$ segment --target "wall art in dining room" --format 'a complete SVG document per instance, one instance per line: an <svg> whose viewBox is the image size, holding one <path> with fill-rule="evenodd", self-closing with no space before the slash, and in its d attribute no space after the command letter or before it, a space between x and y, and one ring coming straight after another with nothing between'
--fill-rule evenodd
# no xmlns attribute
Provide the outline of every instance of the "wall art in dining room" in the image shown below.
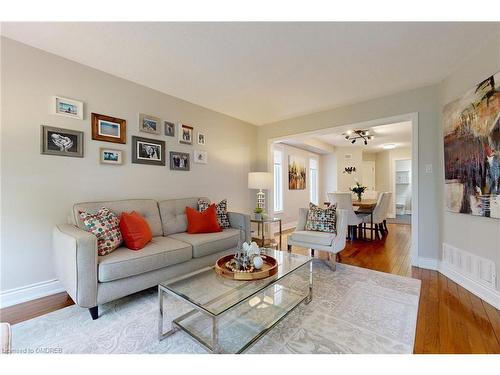
<svg viewBox="0 0 500 375"><path fill-rule="evenodd" d="M444 131L445 198L445 206L448 211L485 217L500 218L500 71L478 84L461 97L445 106L443 111Z"/></svg>
<svg viewBox="0 0 500 375"><path fill-rule="evenodd" d="M289 178L289 190L302 190L306 189L306 162L304 158L297 157L289 154L288 174Z"/></svg>

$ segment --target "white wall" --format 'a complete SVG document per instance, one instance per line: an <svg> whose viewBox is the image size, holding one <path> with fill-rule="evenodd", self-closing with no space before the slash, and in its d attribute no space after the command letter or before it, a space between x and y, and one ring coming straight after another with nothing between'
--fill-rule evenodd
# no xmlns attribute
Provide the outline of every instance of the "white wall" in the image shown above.
<svg viewBox="0 0 500 375"><path fill-rule="evenodd" d="M322 167L319 156L320 155L284 144L277 144L273 146L277 149L282 150L283 154L283 186L283 212L274 214L275 217L281 217L284 226L295 225L298 219L299 208L308 207L310 200L310 190L311 184L309 178L309 158L315 158L319 160L319 174L318 181L321 182L322 176ZM288 162L291 155L304 159L306 164L307 178L306 189L300 190L290 190L288 183ZM319 194L319 204L322 205L322 196Z"/></svg>
<svg viewBox="0 0 500 375"><path fill-rule="evenodd" d="M328 201L327 192L334 192L338 190L337 175L338 171L337 168L337 155L335 152L331 154L325 154L320 156L320 184L319 189L320 193L319 195L320 203L323 201Z"/></svg>
<svg viewBox="0 0 500 375"><path fill-rule="evenodd" d="M490 260L495 261L497 274L496 287L500 291L500 220L450 212L445 210L442 196L441 196L439 210L443 229L442 242ZM488 43L481 45L481 41L478 41L477 52L472 58L464 62L440 85L439 112L441 117L443 107L450 102L462 96L465 92L474 87L480 82L500 70L500 26L499 31L493 40ZM443 129L441 120L437 136L440 140L440 168L444 169L443 154ZM441 183L440 195L444 196L444 187Z"/></svg>
<svg viewBox="0 0 500 375"><path fill-rule="evenodd" d="M349 188L350 188L358 182L362 182L361 174L362 172L362 165L363 155L362 148L354 147L336 147L337 163L337 190L341 192L349 192ZM346 167L355 167L357 171L350 174L344 173ZM346 155L350 155L352 157L350 159L346 159Z"/></svg>
<svg viewBox="0 0 500 375"><path fill-rule="evenodd" d="M51 249L51 232L54 225L65 222L74 202L134 198L165 199L206 195L215 200L228 198L230 210L251 212L255 192L247 189L247 172L255 169L256 127L235 119L76 63L2 37L1 72L1 177L2 196L1 219L1 290L4 291L55 278ZM171 120L181 120L194 125L195 130L205 131L207 137L208 165L193 164L190 172L170 171L168 165L164 167L131 164L131 135L139 135L166 141L167 152L175 150L193 153L196 146L179 145L173 138L138 132L138 116L140 112ZM75 158L40 155L39 136L41 124L84 131L84 158ZM114 144L91 140L90 112L115 116L127 120L127 144ZM49 108L52 95L60 95L85 101L85 118L81 121L50 114ZM125 150L125 166L99 165L98 148L105 146Z"/></svg>

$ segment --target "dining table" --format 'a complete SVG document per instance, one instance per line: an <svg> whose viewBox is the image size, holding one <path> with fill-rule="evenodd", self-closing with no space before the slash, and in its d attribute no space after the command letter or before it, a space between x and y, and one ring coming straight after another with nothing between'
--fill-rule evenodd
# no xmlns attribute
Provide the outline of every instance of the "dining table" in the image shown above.
<svg viewBox="0 0 500 375"><path fill-rule="evenodd" d="M352 203L355 213L365 213L370 215L370 240L373 240L373 234L374 230L373 223L373 212L377 204L377 200L375 199L363 199L361 200L353 199Z"/></svg>

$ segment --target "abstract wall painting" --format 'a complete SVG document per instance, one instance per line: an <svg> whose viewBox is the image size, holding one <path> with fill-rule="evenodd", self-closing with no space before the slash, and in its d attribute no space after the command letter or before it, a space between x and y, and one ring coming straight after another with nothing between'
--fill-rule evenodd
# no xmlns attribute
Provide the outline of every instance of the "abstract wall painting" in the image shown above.
<svg viewBox="0 0 500 375"><path fill-rule="evenodd" d="M288 167L289 185L289 190L302 190L306 189L306 162L304 158L297 157L290 154L289 159Z"/></svg>
<svg viewBox="0 0 500 375"><path fill-rule="evenodd" d="M460 98L446 105L443 112L444 128L445 197L445 203L447 211L500 219L500 71L484 80Z"/></svg>

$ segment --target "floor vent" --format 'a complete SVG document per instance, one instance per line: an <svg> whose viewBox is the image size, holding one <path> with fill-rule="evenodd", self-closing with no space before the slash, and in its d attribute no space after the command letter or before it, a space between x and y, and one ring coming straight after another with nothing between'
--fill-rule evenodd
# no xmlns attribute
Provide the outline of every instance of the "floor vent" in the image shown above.
<svg viewBox="0 0 500 375"><path fill-rule="evenodd" d="M480 257L445 243L443 244L442 265L482 285L495 290L496 273L494 262L485 258Z"/></svg>

